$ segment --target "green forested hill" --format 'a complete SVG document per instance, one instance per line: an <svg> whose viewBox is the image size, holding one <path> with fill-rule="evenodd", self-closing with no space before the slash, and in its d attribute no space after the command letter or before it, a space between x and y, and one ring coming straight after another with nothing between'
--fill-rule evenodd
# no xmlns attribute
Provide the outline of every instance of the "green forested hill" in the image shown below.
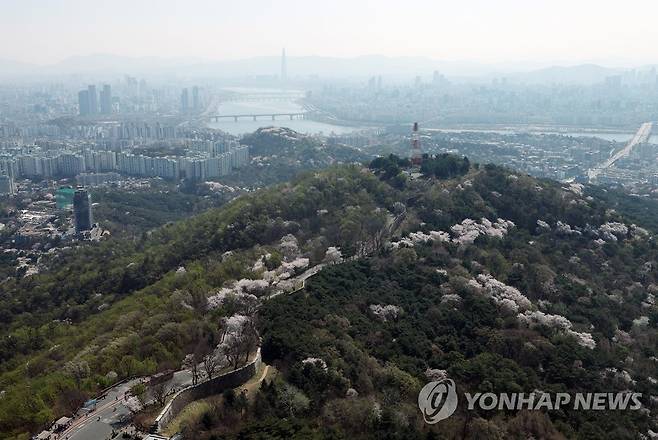
<svg viewBox="0 0 658 440"><path fill-rule="evenodd" d="M476 167L457 157L425 158L422 177L406 173L407 163L393 158L374 161L371 170L356 166L343 166L304 175L294 181L238 198L224 207L160 229L136 242L115 241L61 255L50 263L51 270L35 277L4 281L0 298L1 327L0 432L4 438L35 430L107 384L114 378L179 367L186 354L192 352L199 338L218 333L220 319L235 312L225 304L212 308L212 297L235 280L263 280L256 295L263 296L276 288L269 280L284 267L313 266L325 260L336 246L349 261L329 266L308 281L306 290L264 302L259 313L264 358L283 372L277 381L263 386L254 403L228 426L221 417L209 415L205 423L185 428L195 438L282 433L286 435L373 438L632 438L655 427L656 404L648 396L656 393L658 257L652 218L644 218L641 208L625 214L625 203L612 204L595 189L534 179L494 166ZM414 403L429 370L443 370L465 391L633 390L645 394L644 403L650 412L461 413L429 430ZM86 362L90 371L79 384L64 367L69 362Z"/></svg>

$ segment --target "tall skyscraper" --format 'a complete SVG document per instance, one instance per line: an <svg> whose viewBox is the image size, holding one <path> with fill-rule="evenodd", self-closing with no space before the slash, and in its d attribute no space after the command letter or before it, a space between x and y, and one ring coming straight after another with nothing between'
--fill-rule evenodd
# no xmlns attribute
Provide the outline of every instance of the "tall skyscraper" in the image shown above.
<svg viewBox="0 0 658 440"><path fill-rule="evenodd" d="M192 106L193 110L197 111L200 110L200 103L199 88L195 85L192 89Z"/></svg>
<svg viewBox="0 0 658 440"><path fill-rule="evenodd" d="M94 85L89 85L88 87L89 103L89 114L97 114L98 112L98 96L96 90L96 86Z"/></svg>
<svg viewBox="0 0 658 440"><path fill-rule="evenodd" d="M79 105L79 115L81 116L85 116L89 115L90 112L89 107L89 95L88 90L83 90L78 93Z"/></svg>
<svg viewBox="0 0 658 440"><path fill-rule="evenodd" d="M74 194L73 200L75 227L76 233L82 233L80 232L91 230L93 222L91 202L91 197L87 190L83 189L77 189Z"/></svg>
<svg viewBox="0 0 658 440"><path fill-rule="evenodd" d="M285 82L286 80L287 82L287 66L286 53L285 48L282 49L281 66L281 81Z"/></svg>
<svg viewBox="0 0 658 440"><path fill-rule="evenodd" d="M106 115L112 113L112 104L111 89L111 85L105 84L100 94L100 113Z"/></svg>
<svg viewBox="0 0 658 440"><path fill-rule="evenodd" d="M13 178L5 174L0 174L0 194L4 194L13 195L16 193L16 190Z"/></svg>
<svg viewBox="0 0 658 440"><path fill-rule="evenodd" d="M187 88L182 89L181 98L181 112L186 113L189 111L189 93Z"/></svg>

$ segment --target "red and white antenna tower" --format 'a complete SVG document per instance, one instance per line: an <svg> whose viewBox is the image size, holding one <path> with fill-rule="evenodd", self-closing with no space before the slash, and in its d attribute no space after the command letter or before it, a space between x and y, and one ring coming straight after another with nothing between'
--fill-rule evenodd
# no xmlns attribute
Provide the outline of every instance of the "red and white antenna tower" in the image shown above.
<svg viewBox="0 0 658 440"><path fill-rule="evenodd" d="M412 135L411 142L411 161L414 166L420 166L422 161L422 155L418 130L419 129L418 122L414 122Z"/></svg>

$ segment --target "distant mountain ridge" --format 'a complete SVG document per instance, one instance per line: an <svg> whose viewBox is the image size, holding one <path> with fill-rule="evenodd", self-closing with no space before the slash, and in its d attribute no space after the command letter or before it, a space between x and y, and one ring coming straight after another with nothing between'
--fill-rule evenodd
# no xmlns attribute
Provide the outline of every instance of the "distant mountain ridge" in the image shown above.
<svg viewBox="0 0 658 440"><path fill-rule="evenodd" d="M287 58L289 76L307 76L316 75L323 78L363 78L380 75L390 78L408 79L421 75L427 82L435 70L452 78L464 80L487 81L495 77L503 77L526 83L593 83L602 81L605 77L622 73L630 69L610 68L595 64L586 64L566 66L553 66L537 69L524 69L520 63L501 63L487 64L478 62L437 60L425 57L413 56L391 57L380 55L365 55L347 58L320 56L291 56ZM263 56L241 59L220 61L191 57L131 57L108 54L94 54L70 57L51 65L39 65L9 60L0 60L0 77L66 75L80 74L93 75L120 75L125 74L138 75L171 75L187 77L237 78L247 76L275 76L279 74L281 58L277 56Z"/></svg>

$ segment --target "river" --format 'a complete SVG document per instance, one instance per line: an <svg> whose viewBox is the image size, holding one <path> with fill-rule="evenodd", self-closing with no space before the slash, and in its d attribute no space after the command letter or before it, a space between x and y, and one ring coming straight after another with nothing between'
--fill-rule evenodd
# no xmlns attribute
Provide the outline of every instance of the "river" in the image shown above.
<svg viewBox="0 0 658 440"><path fill-rule="evenodd" d="M274 121L269 117L263 117L256 121L249 117L239 118L237 122L231 118L221 119L217 122L213 121L208 123L209 127L221 130L234 135L240 135L253 132L262 127L276 126L289 128L301 133L312 134L343 134L361 130L361 127L354 127L335 125L304 119L295 119L291 120L286 116L280 116ZM240 101L238 96L237 100L223 102L218 105L217 114L222 115L289 113L304 112L303 106L293 100L287 101L266 101L249 100ZM292 93L301 93L297 91L270 89L252 89L234 88L229 91L242 94L249 98L253 98L262 95L291 92Z"/></svg>
<svg viewBox="0 0 658 440"><path fill-rule="evenodd" d="M299 90L264 88L226 88L225 90L238 95L238 99L220 103L217 110L218 115L241 115L283 113L295 113L305 111L301 105L293 100L287 101L260 101L251 99L261 96L277 95L281 94L304 95L303 91ZM237 122L231 118L221 119L217 122L209 122L207 126L235 135L241 135L253 132L260 128L269 126L286 127L302 133L311 134L344 134L365 129L365 127L341 126L304 119L297 119L291 120L286 116L280 116L273 122L270 117L263 117L256 121L249 117L240 118ZM530 132L534 134L556 134L568 136L582 136L597 137L605 140L626 143L633 137L633 133L589 130L578 130L562 131L544 130L537 128L525 129L521 128L473 129L450 129L423 127L424 129L448 132L489 132L505 134L519 132ZM650 139L650 143L658 143L658 134L654 134ZM245 101L239 100L239 94L245 96Z"/></svg>
<svg viewBox="0 0 658 440"><path fill-rule="evenodd" d="M609 141L613 141L623 143L629 142L635 133L619 132L597 131L596 130L582 131L575 130L571 131L534 130L525 130L520 128L516 129L512 128L506 129L455 129L429 128L426 130L431 131L451 133L465 132L484 133L510 134L517 133L546 134L553 134L566 136L583 137L597 137ZM658 135L653 135L650 142L658 142Z"/></svg>

